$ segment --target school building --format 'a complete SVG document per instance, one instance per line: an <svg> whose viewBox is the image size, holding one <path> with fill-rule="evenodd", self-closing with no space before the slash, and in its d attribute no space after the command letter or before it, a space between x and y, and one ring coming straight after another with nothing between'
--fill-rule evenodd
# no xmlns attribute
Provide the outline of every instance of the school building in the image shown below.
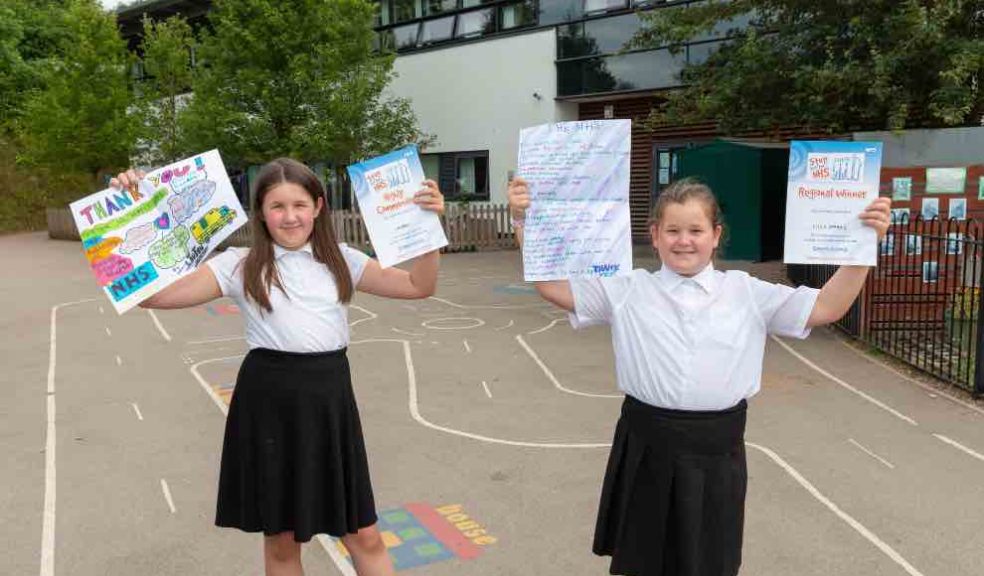
<svg viewBox="0 0 984 576"><path fill-rule="evenodd" d="M380 46L397 52L395 67L398 76L388 89L392 94L410 99L422 129L437 139L421 158L428 176L436 179L448 197L504 203L506 181L516 168L519 130L526 127L549 122L610 118L634 118L632 150L631 203L634 236L643 240L651 198L674 177L676 151L717 137L715 125L665 127L653 133L641 124L663 91L679 86L679 72L687 62L700 62L727 37L727 30L742 25L739 21L692 40L676 55L666 49L622 50L642 24L639 11L687 8L698 2L686 0L379 0L378 29ZM139 44L140 22L144 14L156 19L179 13L194 20L204 19L211 4L209 0L153 0L118 12L121 27L132 48Z"/></svg>

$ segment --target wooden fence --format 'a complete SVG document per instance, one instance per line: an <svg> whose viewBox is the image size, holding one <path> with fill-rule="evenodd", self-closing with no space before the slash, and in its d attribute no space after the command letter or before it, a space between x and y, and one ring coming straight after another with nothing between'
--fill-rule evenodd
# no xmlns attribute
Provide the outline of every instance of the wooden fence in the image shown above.
<svg viewBox="0 0 984 576"><path fill-rule="evenodd" d="M506 205L470 204L448 204L446 212L441 219L449 244L444 251L448 252L511 249L516 247ZM366 252L372 252L371 244L361 215L356 211L332 211L332 220L339 241ZM53 239L76 240L80 238L70 211L65 209L47 209L48 236ZM246 224L224 241L220 247L231 246L249 246L251 242L251 228Z"/></svg>

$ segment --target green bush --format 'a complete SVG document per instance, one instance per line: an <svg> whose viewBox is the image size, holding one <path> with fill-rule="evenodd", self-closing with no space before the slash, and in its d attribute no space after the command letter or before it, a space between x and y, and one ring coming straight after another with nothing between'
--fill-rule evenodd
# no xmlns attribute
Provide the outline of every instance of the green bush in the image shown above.
<svg viewBox="0 0 984 576"><path fill-rule="evenodd" d="M43 230L46 226L45 210L49 207L65 207L71 202L93 192L98 187L90 175L77 172L57 172L49 168L29 168L17 165L17 149L10 142L0 141L0 232Z"/></svg>

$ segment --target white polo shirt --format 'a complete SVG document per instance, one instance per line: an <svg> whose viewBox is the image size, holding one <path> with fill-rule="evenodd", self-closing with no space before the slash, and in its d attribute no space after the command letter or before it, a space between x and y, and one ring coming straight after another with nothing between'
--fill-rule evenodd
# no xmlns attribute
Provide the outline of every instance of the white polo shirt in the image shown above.
<svg viewBox="0 0 984 576"><path fill-rule="evenodd" d="M766 337L769 333L804 339L811 331L806 325L820 291L806 286L797 288L761 281L741 271L720 272L709 265L694 277L683 277L665 267L654 273L638 269L625 276L606 278L575 278L570 281L576 309L569 317L574 328L610 323L615 359L617 384L623 392L651 405L680 410L724 410L759 392Z"/></svg>
<svg viewBox="0 0 984 576"><path fill-rule="evenodd" d="M238 304L246 323L246 340L250 349L261 348L290 352L325 352L345 348L349 342L348 306L338 300L337 287L333 276L326 265L315 260L310 244L292 252L274 244L274 252L276 263L286 294L274 285L269 294L273 312L267 312L245 296L241 263L250 249L231 248L206 262L213 272L224 295L230 297ZM370 257L341 243L340 248L349 269L353 285L357 285Z"/></svg>

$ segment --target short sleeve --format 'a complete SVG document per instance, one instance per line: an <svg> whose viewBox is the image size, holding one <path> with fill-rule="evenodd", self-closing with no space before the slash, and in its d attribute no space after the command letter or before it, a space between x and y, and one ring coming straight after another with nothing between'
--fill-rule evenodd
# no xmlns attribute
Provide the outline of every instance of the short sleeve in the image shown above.
<svg viewBox="0 0 984 576"><path fill-rule="evenodd" d="M343 256L348 266L353 286L358 286L366 266L370 259L369 256L358 250L351 248L346 244L343 243L339 245Z"/></svg>
<svg viewBox="0 0 984 576"><path fill-rule="evenodd" d="M210 267L217 281L224 296L235 298L241 297L243 293L242 261L248 253L248 249L229 248L204 263Z"/></svg>
<svg viewBox="0 0 984 576"><path fill-rule="evenodd" d="M812 312L819 293L818 289L802 286L795 288L785 285L766 282L749 276L750 285L755 304L765 322L768 333L801 339L807 337L810 332L807 322Z"/></svg>
<svg viewBox="0 0 984 576"><path fill-rule="evenodd" d="M611 323L616 311L621 307L632 286L632 275L612 277L576 277L569 280L575 308L574 312L569 315L571 326L575 329L596 325Z"/></svg>

